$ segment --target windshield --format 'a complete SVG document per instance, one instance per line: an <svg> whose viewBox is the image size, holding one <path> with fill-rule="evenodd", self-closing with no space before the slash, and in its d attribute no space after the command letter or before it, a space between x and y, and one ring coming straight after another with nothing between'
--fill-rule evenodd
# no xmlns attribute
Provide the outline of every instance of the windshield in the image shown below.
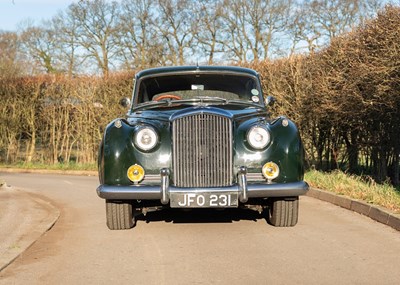
<svg viewBox="0 0 400 285"><path fill-rule="evenodd" d="M247 75L210 73L204 74L192 73L183 75L177 74L152 77L142 79L139 83L138 92L135 101L135 105L151 101L172 100L183 100L201 98L221 98L229 100L238 100L255 103L259 103L262 99L260 89L257 83L257 78Z"/></svg>

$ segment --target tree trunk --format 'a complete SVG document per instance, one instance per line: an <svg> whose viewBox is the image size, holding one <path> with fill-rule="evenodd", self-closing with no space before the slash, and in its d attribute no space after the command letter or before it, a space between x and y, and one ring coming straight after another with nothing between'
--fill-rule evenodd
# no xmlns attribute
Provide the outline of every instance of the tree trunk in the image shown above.
<svg viewBox="0 0 400 285"><path fill-rule="evenodd" d="M36 148L36 130L33 130L31 134L31 138L29 142L29 144L27 148L27 154L25 162L27 163L31 163L33 159Z"/></svg>
<svg viewBox="0 0 400 285"><path fill-rule="evenodd" d="M358 158L359 154L358 141L357 143L358 137L358 131L351 131L350 138L351 136L350 141L347 136L345 134L344 138L346 145L346 149L349 161L348 169L350 173L357 173L358 169Z"/></svg>

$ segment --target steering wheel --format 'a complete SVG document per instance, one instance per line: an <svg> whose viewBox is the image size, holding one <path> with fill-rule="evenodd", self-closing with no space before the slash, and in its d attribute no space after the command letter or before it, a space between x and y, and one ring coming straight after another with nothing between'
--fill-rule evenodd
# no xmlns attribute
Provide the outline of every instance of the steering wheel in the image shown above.
<svg viewBox="0 0 400 285"><path fill-rule="evenodd" d="M177 100L181 100L182 98L182 97L177 95L171 94L161 94L163 95L156 96L152 98L152 101L159 101L164 99Z"/></svg>

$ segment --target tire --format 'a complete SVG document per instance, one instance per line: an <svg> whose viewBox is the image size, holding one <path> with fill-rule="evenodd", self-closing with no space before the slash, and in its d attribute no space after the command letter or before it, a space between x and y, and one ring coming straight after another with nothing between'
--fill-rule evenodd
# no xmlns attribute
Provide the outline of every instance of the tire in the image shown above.
<svg viewBox="0 0 400 285"><path fill-rule="evenodd" d="M291 198L275 198L270 202L268 212L269 212L268 217L268 222L272 225L278 227L292 227L296 225L298 221L299 203L298 197Z"/></svg>
<svg viewBox="0 0 400 285"><path fill-rule="evenodd" d="M129 229L133 227L135 223L133 213L133 208L131 203L118 202L114 202L106 199L106 213L107 225L110 230L120 230Z"/></svg>

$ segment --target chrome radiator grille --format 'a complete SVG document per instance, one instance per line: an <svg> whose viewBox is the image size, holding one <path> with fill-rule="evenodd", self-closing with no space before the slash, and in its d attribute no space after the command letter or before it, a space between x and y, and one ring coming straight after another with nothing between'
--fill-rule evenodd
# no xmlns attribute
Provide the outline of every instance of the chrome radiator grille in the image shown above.
<svg viewBox="0 0 400 285"><path fill-rule="evenodd" d="M179 187L211 187L228 186L232 184L232 158L232 124L231 119L217 115L200 113L200 114L191 115L177 119L173 122L173 158L174 184Z"/></svg>

